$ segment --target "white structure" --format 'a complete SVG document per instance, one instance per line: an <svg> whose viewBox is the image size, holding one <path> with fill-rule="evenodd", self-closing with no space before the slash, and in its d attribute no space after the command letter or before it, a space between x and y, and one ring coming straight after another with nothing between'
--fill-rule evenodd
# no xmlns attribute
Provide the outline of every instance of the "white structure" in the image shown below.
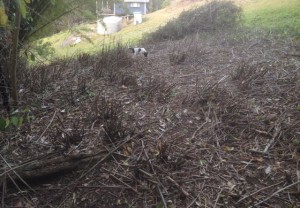
<svg viewBox="0 0 300 208"><path fill-rule="evenodd" d="M133 24L136 25L142 23L142 16L141 12L133 12L134 17L134 21Z"/></svg>
<svg viewBox="0 0 300 208"><path fill-rule="evenodd" d="M121 29L122 18L114 16L109 16L111 17L107 17L103 18L103 21L98 20L97 23L97 33L102 34L111 34L120 31Z"/></svg>

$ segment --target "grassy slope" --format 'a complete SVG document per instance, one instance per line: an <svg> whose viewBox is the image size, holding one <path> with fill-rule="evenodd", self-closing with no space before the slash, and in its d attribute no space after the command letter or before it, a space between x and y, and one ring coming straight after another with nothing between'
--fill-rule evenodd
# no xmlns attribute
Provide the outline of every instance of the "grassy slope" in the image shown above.
<svg viewBox="0 0 300 208"><path fill-rule="evenodd" d="M68 46L64 47L61 46L62 41L68 36L75 35L73 31L64 31L52 36L48 38L44 38L43 41L51 43L55 49L55 57L62 57L64 56L69 57L78 52L86 52L91 53L99 51L101 49L101 45L109 43L113 41L120 40L125 44L130 43L133 45L137 43L141 40L144 33L155 31L158 27L163 25L171 19L176 17L184 10L195 7L195 3L186 2L178 4L175 3L169 7L144 16L144 22L139 25L129 25L119 32L113 35L105 36L99 35L95 33L96 24L81 25L77 28L90 28L89 36L93 43L93 44L86 40L73 47ZM264 28L275 30L285 33L291 33L300 36L300 12L298 8L300 8L300 0L255 0L244 2L236 0L244 9L244 21L247 26L258 26ZM202 4L206 2L202 1L199 3Z"/></svg>
<svg viewBox="0 0 300 208"><path fill-rule="evenodd" d="M296 35L300 36L300 0L256 0L244 7L245 24L249 26L257 26L268 29L276 31L282 33L292 33Z"/></svg>
<svg viewBox="0 0 300 208"><path fill-rule="evenodd" d="M96 28L96 24L81 25L77 28L88 28L92 31L88 35L92 41L92 43L86 40L80 43L73 47L68 46L64 47L61 46L62 41L69 36L76 35L71 31L63 31L57 34L47 38L42 39L46 42L51 42L55 49L55 53L57 57L70 56L79 52L87 52L91 53L99 51L101 49L101 45L113 42L119 41L119 40L126 44L129 43L133 44L137 44L142 38L143 34L156 30L159 26L163 26L165 24L171 19L177 17L182 11L191 7L191 5L189 4L184 5L182 3L180 7L175 5L152 13L144 16L144 23L137 25L129 25L121 30L121 31L112 35L106 36L100 35L95 33Z"/></svg>

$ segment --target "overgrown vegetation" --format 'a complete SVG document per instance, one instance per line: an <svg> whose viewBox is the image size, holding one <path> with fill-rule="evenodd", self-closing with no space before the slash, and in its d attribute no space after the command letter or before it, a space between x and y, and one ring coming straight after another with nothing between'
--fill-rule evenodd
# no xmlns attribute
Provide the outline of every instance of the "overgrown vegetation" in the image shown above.
<svg viewBox="0 0 300 208"><path fill-rule="evenodd" d="M170 21L164 26L159 29L153 33L149 34L146 38L150 41L177 40L185 37L185 36L197 33L214 33L212 32L236 27L239 24L242 10L231 1L214 1L201 7L183 12L179 16L179 17Z"/></svg>
<svg viewBox="0 0 300 208"><path fill-rule="evenodd" d="M47 37L60 32L60 31L65 30L72 29L72 27L81 23L86 23L90 21L94 21L96 20L95 0L81 0L77 1L69 0L56 0L51 8L45 11L41 18L37 22L35 28L32 28L34 33L30 38L31 41L40 39L44 37Z"/></svg>

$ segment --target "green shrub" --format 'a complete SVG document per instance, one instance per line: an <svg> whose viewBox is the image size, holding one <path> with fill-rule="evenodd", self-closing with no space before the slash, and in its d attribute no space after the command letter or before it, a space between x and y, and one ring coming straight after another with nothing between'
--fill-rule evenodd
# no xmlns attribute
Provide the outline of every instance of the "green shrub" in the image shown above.
<svg viewBox="0 0 300 208"><path fill-rule="evenodd" d="M241 8L229 1L214 1L201 7L183 12L178 18L170 21L164 26L159 28L156 32L149 34L145 37L146 40L151 41L176 40L183 38L188 35L195 33L208 32L210 33L216 31L224 29L233 28L239 24L242 11Z"/></svg>
<svg viewBox="0 0 300 208"><path fill-rule="evenodd" d="M29 123L35 118L28 107L24 108L26 109L19 109L15 112L9 117L1 117L0 115L0 131L13 130L14 128L18 128L22 126L25 122Z"/></svg>

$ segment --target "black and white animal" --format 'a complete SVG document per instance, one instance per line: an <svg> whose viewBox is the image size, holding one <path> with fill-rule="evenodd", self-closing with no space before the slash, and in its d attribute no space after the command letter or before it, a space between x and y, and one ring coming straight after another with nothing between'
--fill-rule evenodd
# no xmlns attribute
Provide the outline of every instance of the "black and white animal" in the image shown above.
<svg viewBox="0 0 300 208"><path fill-rule="evenodd" d="M145 48L130 48L129 46L129 48L134 55L135 56L139 54L143 54L146 58L148 55L148 53Z"/></svg>

